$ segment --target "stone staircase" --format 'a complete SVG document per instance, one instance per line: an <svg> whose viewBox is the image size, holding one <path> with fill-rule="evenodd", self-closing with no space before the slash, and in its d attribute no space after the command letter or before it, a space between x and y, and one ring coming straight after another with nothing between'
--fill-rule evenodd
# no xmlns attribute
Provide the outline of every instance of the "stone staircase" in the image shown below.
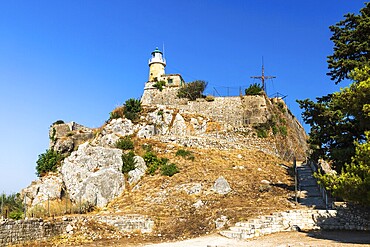
<svg viewBox="0 0 370 247"><path fill-rule="evenodd" d="M247 239L276 232L300 230L305 229L313 230L314 229L320 229L318 222L315 218L322 218L326 219L335 217L336 211L334 210L326 210L327 208L322 196L322 194L316 180L313 176L312 168L306 163L297 163L298 196L298 202L302 205L307 206L307 210L292 210L284 212L278 212L268 216L262 216L256 219L252 219L245 222L238 222L232 227L225 231L221 231L220 234L226 237L236 239Z"/></svg>
<svg viewBox="0 0 370 247"><path fill-rule="evenodd" d="M306 163L297 163L298 189L298 202L303 205L317 209L326 209L326 205L323 199L322 191L321 193L316 180L313 176L313 172L310 166Z"/></svg>

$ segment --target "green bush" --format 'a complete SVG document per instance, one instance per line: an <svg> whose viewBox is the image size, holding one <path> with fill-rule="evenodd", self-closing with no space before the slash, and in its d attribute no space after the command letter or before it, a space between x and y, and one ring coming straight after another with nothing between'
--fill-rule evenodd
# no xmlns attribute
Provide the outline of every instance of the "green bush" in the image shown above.
<svg viewBox="0 0 370 247"><path fill-rule="evenodd" d="M262 138L267 138L268 134L266 130L264 129L257 129L257 137Z"/></svg>
<svg viewBox="0 0 370 247"><path fill-rule="evenodd" d="M191 151L180 149L176 152L176 154L174 155L179 156L180 156L184 158L189 160L194 161L195 158Z"/></svg>
<svg viewBox="0 0 370 247"><path fill-rule="evenodd" d="M155 154L151 152L148 152L144 154L143 158L146 163L147 167L148 167L147 172L148 174L153 175L155 174L159 167L161 170L163 175L171 176L176 173L179 172L175 164L168 165L168 161L170 161L166 158L158 158ZM173 174L171 175L168 174Z"/></svg>
<svg viewBox="0 0 370 247"><path fill-rule="evenodd" d="M162 165L161 170L161 174L167 176L171 177L172 176L177 173L179 173L179 170L175 163L174 165L173 163L171 164L166 164Z"/></svg>
<svg viewBox="0 0 370 247"><path fill-rule="evenodd" d="M152 145L150 144L144 144L141 146L143 150L147 152L151 152L152 150Z"/></svg>
<svg viewBox="0 0 370 247"><path fill-rule="evenodd" d="M190 100L195 100L198 98L202 98L202 95L207 85L207 82L201 80L197 80L186 84L178 90L177 96L180 98L187 98Z"/></svg>
<svg viewBox="0 0 370 247"><path fill-rule="evenodd" d="M142 110L141 104L140 100L132 98L129 98L125 103L124 110L124 114L126 118L131 120L132 121L136 121L139 115L139 114Z"/></svg>
<svg viewBox="0 0 370 247"><path fill-rule="evenodd" d="M9 211L9 215L5 215L3 210L2 214L0 217L2 216L11 218L17 220L22 218L24 209L23 202L20 197L20 195L19 193L15 194L7 195L3 193L3 194L0 195L0 205L2 202L2 206L4 210L5 208L8 213Z"/></svg>
<svg viewBox="0 0 370 247"><path fill-rule="evenodd" d="M116 142L115 146L120 149L125 150L133 150L134 148L134 144L132 140L131 140L129 136L127 136L125 137L120 139Z"/></svg>
<svg viewBox="0 0 370 247"><path fill-rule="evenodd" d="M281 135L286 136L287 136L287 130L286 126L279 126L279 130Z"/></svg>
<svg viewBox="0 0 370 247"><path fill-rule="evenodd" d="M245 88L245 95L258 95L262 94L263 90L262 86L260 84L256 83L253 83L255 84L251 84L246 90Z"/></svg>
<svg viewBox="0 0 370 247"><path fill-rule="evenodd" d="M122 173L126 174L130 171L135 169L136 162L134 158L135 156L134 152L132 151L131 151L126 154L123 154L122 157L122 163L123 161L122 169Z"/></svg>
<svg viewBox="0 0 370 247"><path fill-rule="evenodd" d="M66 123L62 120L59 120L55 121L52 125L52 126L55 125L63 124Z"/></svg>
<svg viewBox="0 0 370 247"><path fill-rule="evenodd" d="M55 172L58 166L60 166L62 159L63 161L63 156L59 153L58 152L51 149L49 149L44 153L39 155L38 157L36 168L36 174L40 177L44 175L45 173L50 172L50 171Z"/></svg>
<svg viewBox="0 0 370 247"><path fill-rule="evenodd" d="M162 80L157 82L152 86L158 89L160 91L162 91L164 86L166 85L166 82Z"/></svg>
<svg viewBox="0 0 370 247"><path fill-rule="evenodd" d="M16 220L19 220L23 218L23 212L21 211L12 211L11 213L10 211L9 218Z"/></svg>

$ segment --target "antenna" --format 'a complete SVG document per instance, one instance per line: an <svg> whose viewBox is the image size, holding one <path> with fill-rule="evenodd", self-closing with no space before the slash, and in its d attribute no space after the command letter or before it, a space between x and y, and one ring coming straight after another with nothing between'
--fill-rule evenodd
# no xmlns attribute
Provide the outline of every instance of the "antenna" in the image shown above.
<svg viewBox="0 0 370 247"><path fill-rule="evenodd" d="M272 79L277 77L275 76L265 76L264 73L264 60L262 55L262 75L260 76L251 76L251 78L256 79L257 79L261 80L262 84L262 89L266 92L267 92L266 89L265 79Z"/></svg>
<svg viewBox="0 0 370 247"><path fill-rule="evenodd" d="M164 41L163 43L163 50L162 48L163 53L163 57L165 57L165 50Z"/></svg>

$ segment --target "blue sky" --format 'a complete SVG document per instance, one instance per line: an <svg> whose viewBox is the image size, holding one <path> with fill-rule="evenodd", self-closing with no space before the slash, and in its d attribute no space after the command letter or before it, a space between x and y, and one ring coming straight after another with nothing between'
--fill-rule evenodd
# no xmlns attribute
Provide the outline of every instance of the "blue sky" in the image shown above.
<svg viewBox="0 0 370 247"><path fill-rule="evenodd" d="M309 1L285 0L232 0L145 1L141 0L123 1L66 0L62 1L10 1L0 0L0 112L1 116L0 167L0 192L17 192L35 179L35 168L37 157L49 147L48 128L55 120L74 121L89 127L99 127L108 119L110 111L130 97L139 98L143 91L143 87L148 78L148 61L151 52L157 45L161 50L164 43L167 62L166 73L181 73L186 82L201 79L209 82L207 93L213 93L215 87L220 94L227 94L227 86L231 95L237 92L239 87L246 87L255 81L249 77L261 74L261 58L264 57L266 75L275 75L276 79L267 82L267 94L280 93L287 96L286 103L300 120L300 110L295 100L320 96L337 90L346 83L336 86L327 75L326 57L332 53L333 46L330 40L331 34L328 27L343 19L343 15L349 12L357 13L364 5L364 1L313 0Z"/></svg>

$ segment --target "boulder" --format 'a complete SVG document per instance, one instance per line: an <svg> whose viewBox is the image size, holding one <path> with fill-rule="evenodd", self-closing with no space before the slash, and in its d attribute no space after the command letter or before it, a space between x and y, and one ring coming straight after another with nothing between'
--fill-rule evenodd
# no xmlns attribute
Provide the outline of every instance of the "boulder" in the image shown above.
<svg viewBox="0 0 370 247"><path fill-rule="evenodd" d="M54 150L60 153L67 153L73 151L74 146L74 142L72 138L67 138L63 139L58 139L55 143L55 144L53 148Z"/></svg>
<svg viewBox="0 0 370 247"><path fill-rule="evenodd" d="M111 200L120 195L123 191L125 187L125 181L122 172L118 171L113 168L105 168L91 174L88 178L83 181L79 194L77 195L78 199L83 203L85 203L99 207L103 207L108 204Z"/></svg>
<svg viewBox="0 0 370 247"><path fill-rule="evenodd" d="M173 123L170 129L170 134L182 136L186 135L187 126L186 125L184 118L178 113L177 113L174 120L173 119Z"/></svg>
<svg viewBox="0 0 370 247"><path fill-rule="evenodd" d="M94 204L96 203L95 196L97 195L103 197L110 193L116 195L120 193L124 189L123 176L121 172L122 166L122 151L118 149L99 147L93 147L87 142L79 146L78 150L71 153L71 155L64 160L60 170L65 185L70 197L74 201L79 201L80 197L85 198L87 202ZM110 196L104 199L99 197L99 206L113 198ZM88 189L93 189L93 196L89 195L84 195L84 193L90 193ZM102 184L104 182L106 186L100 188L98 185ZM106 193L108 187L113 187L109 189L109 193ZM103 174L107 171L107 175ZM100 181L98 179L106 179Z"/></svg>
<svg viewBox="0 0 370 247"><path fill-rule="evenodd" d="M231 190L231 189L228 182L227 181L223 176L220 176L215 182L212 189L213 189L216 193L224 195L229 193Z"/></svg>
<svg viewBox="0 0 370 247"><path fill-rule="evenodd" d="M49 174L32 183L31 185L24 189L23 189L21 193L23 197L25 197L26 204L29 206L35 206L44 202L48 200L60 199L63 188L63 182L61 177L56 174Z"/></svg>
<svg viewBox="0 0 370 247"><path fill-rule="evenodd" d="M129 172L128 173L128 181L130 185L133 184L137 183L141 178L141 177L145 175L147 168L146 164L143 158L139 156L135 156L134 158L135 162L135 169Z"/></svg>

